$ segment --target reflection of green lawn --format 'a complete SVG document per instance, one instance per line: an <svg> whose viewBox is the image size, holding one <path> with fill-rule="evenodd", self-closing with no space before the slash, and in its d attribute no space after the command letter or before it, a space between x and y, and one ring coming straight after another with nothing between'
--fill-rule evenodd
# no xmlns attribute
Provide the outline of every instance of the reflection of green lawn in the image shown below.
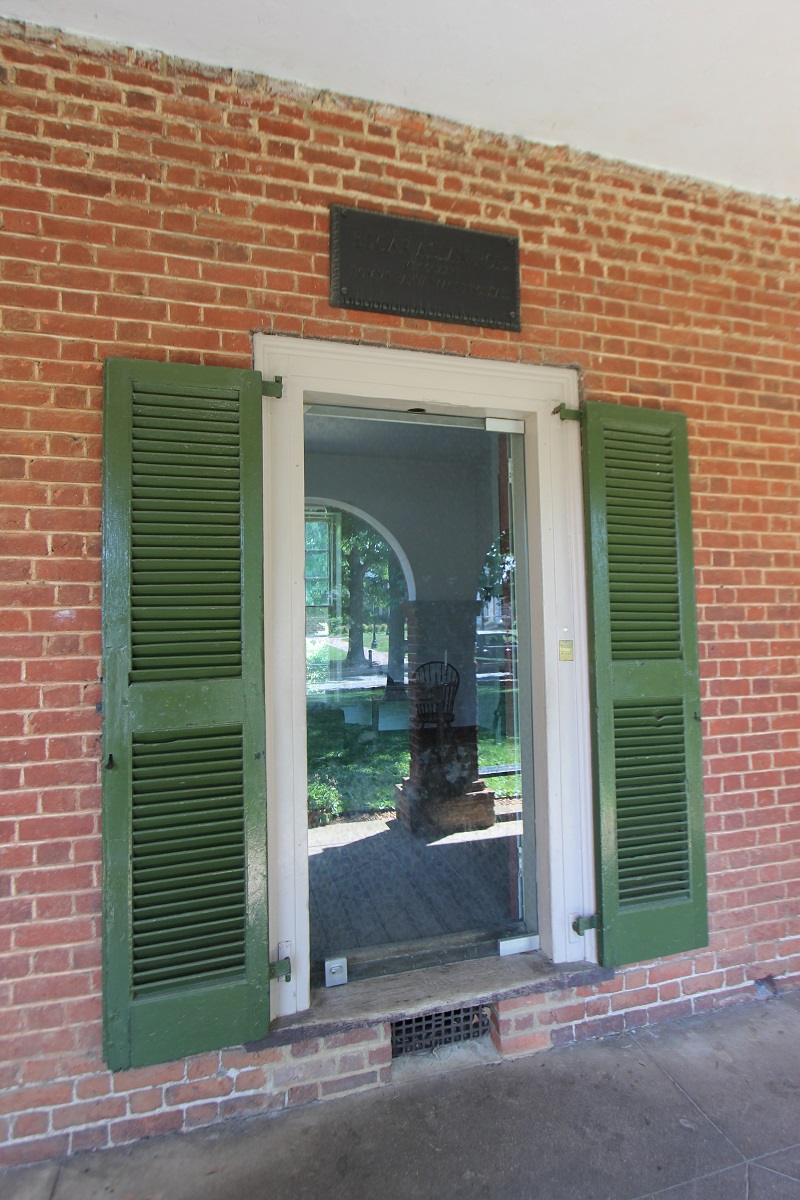
<svg viewBox="0 0 800 1200"><path fill-rule="evenodd" d="M490 730L479 730L478 748L479 762L479 770L485 771L494 766L507 766L519 763L518 747L514 738L509 736L496 740ZM498 776L485 776L488 786L494 790L499 797L512 797L520 794L520 780L518 774Z"/></svg>
<svg viewBox="0 0 800 1200"><path fill-rule="evenodd" d="M306 638L306 678L308 684L318 684L327 682L329 678L329 662L342 662L346 656L346 650L329 644L326 640L314 638Z"/></svg>
<svg viewBox="0 0 800 1200"><path fill-rule="evenodd" d="M359 689L340 696L336 693L327 704L312 703L308 710L308 768L309 812L318 814L321 821L344 814L392 809L395 804L395 787L409 772L408 730L375 730L366 726L345 724L340 702L350 705L369 702L375 693ZM515 740L508 736L497 741L491 731L483 729L479 731L479 765L481 770L514 764L518 759ZM487 785L501 798L519 795L519 775L486 776Z"/></svg>
<svg viewBox="0 0 800 1200"><path fill-rule="evenodd" d="M315 665L332 661L342 661L346 655L346 651L330 644L326 638L310 638L306 638L306 662Z"/></svg>

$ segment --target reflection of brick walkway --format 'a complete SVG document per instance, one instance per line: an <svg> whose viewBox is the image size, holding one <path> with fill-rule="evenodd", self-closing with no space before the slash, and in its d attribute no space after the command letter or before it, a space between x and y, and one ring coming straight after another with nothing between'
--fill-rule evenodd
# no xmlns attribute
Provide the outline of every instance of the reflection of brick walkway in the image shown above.
<svg viewBox="0 0 800 1200"><path fill-rule="evenodd" d="M333 647L347 652L348 646L348 641L344 638L333 638L319 639L324 641L329 645ZM372 651L372 661L378 665L382 666L386 666L388 662L388 652L376 649ZM369 659L369 648L365 648L365 656Z"/></svg>
<svg viewBox="0 0 800 1200"><path fill-rule="evenodd" d="M323 683L315 684L308 690L317 693L328 690L378 687L385 685L386 679L385 671L376 670L367 674L353 675L349 670L342 678ZM477 670L476 677L478 681L502 681L510 685L513 683L513 677L507 670L485 670ZM385 668L388 663L388 652L377 650L372 651L374 664L379 668ZM348 647L347 639L341 638L314 639L324 641L329 645L346 652ZM407 684L407 670L403 682Z"/></svg>
<svg viewBox="0 0 800 1200"><path fill-rule="evenodd" d="M377 947L469 931L499 931L512 923L510 897L516 886L516 838L522 831L517 802L505 802L501 819L489 830L454 834L431 842L413 835L391 815L328 825L309 832L312 961L364 947Z"/></svg>
<svg viewBox="0 0 800 1200"><path fill-rule="evenodd" d="M386 684L386 674L385 669L388 663L388 652L374 650L373 655L374 670L366 669L366 673L356 673L351 669L341 668L342 672L341 676L322 682L316 682L308 686L308 694L315 695L331 691L343 691L384 688ZM348 646L347 638L314 639L346 653Z"/></svg>

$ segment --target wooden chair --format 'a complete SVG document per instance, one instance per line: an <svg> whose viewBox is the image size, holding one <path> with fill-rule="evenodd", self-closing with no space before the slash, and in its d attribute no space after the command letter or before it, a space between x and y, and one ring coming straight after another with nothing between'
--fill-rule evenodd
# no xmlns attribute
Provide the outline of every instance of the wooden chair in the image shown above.
<svg viewBox="0 0 800 1200"><path fill-rule="evenodd" d="M433 660L420 665L414 672L412 678L412 693L414 700L418 725L423 729L435 729L437 733L437 740L440 745L444 743L446 733L451 734L454 717L455 700L460 681L460 675L456 668L446 662Z"/></svg>

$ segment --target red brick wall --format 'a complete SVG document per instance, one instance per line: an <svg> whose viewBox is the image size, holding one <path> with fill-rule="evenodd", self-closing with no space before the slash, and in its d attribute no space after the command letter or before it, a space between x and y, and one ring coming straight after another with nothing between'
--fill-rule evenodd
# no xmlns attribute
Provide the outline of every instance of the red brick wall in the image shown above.
<svg viewBox="0 0 800 1200"><path fill-rule="evenodd" d="M493 1035L508 1054L730 1000L770 974L783 986L800 974L800 755L799 736L800 432L800 209L796 206L491 135L411 114L115 49L81 46L51 33L5 24L0 39L0 359L2 520L2 891L0 895L0 1082L9 1114L1 1131L16 1140L0 1162L21 1161L213 1120L224 1114L296 1103L350 1086L372 1086L386 1074L385 1032L370 1031L376 1047L342 1049L313 1041L256 1055L229 1052L111 1078L100 1057L98 704L99 654L101 363L108 354L249 367L254 329L582 369L587 398L683 409L690 421L698 570L712 937L708 951L622 972L609 984L496 1006ZM328 304L328 205L334 200L520 235L523 332L510 334L332 310Z"/></svg>

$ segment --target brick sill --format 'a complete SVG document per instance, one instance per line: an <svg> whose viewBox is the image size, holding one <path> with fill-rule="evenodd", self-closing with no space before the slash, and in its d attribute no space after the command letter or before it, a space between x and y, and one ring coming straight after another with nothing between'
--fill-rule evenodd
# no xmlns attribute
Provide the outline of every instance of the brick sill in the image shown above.
<svg viewBox="0 0 800 1200"><path fill-rule="evenodd" d="M245 1048L252 1051L328 1036L376 1024L415 1016L422 1013L475 1004L485 1004L537 993L555 991L603 982L614 977L614 970L586 962L554 964L539 952L530 952L501 958L493 957L435 966L409 972L360 981L337 987L312 991L310 1008L304 1012L274 1021L269 1036L247 1044Z"/></svg>

